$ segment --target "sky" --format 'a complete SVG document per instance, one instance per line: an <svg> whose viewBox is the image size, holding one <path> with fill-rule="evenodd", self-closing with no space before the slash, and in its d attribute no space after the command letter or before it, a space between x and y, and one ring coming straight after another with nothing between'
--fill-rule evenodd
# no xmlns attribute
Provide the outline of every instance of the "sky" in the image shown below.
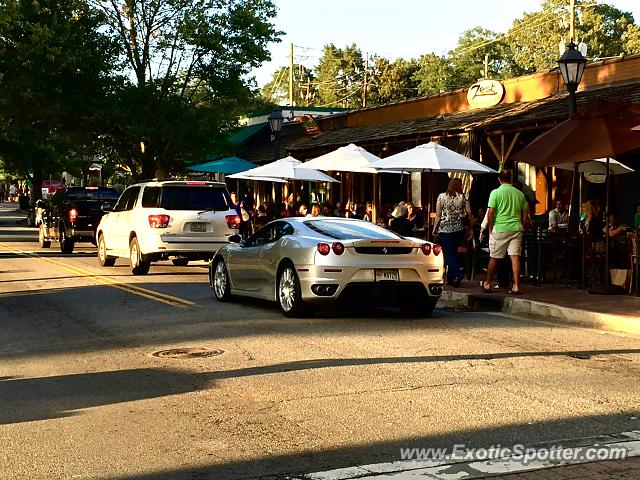
<svg viewBox="0 0 640 480"><path fill-rule="evenodd" d="M455 48L458 38L463 31L479 26L498 32L506 32L511 26L513 21L524 13L540 10L540 0L317 0L313 2L306 0L274 0L279 13L275 21L276 29L285 32L280 43L270 45L272 60L252 72L260 87L268 82L276 69L289 63L289 44L293 42L295 62L310 66L317 64L324 45L330 43L340 47L355 43L363 53L376 54L392 59L400 57L410 59L431 52L442 55ZM623 11L631 12L636 23L640 23L640 0L608 0L600 3L608 3Z"/></svg>

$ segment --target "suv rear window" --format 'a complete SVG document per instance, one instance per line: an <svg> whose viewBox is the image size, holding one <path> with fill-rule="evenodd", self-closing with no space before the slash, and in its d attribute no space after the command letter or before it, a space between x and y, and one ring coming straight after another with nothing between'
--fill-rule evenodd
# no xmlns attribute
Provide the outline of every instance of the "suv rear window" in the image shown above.
<svg viewBox="0 0 640 480"><path fill-rule="evenodd" d="M231 202L226 188L214 186L187 186L166 185L159 187L146 187L143 193L142 203L142 207L149 208L155 208L159 207L168 210L206 210L225 211L230 209Z"/></svg>
<svg viewBox="0 0 640 480"><path fill-rule="evenodd" d="M307 227L321 234L338 240L359 239L368 239L372 240L381 239L396 239L403 238L391 231L368 222L360 221L322 220L308 220L304 222Z"/></svg>
<svg viewBox="0 0 640 480"><path fill-rule="evenodd" d="M69 187L67 193L66 198L70 200L104 200L113 201L117 200L119 195L116 189L99 187L90 187L86 188L82 187L77 188Z"/></svg>

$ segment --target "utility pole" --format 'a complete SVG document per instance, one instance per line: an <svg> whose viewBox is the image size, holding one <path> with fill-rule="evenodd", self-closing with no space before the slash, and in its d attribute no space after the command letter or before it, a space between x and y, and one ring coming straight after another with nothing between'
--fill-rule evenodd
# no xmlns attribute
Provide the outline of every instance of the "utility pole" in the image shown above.
<svg viewBox="0 0 640 480"><path fill-rule="evenodd" d="M366 53L365 56L365 63L364 78L363 82L362 103L362 108L366 107L366 101L367 85L368 65L369 65L368 60L368 53Z"/></svg>
<svg viewBox="0 0 640 480"><path fill-rule="evenodd" d="M575 42L575 0L570 0L570 20L569 24L570 34L570 42Z"/></svg>
<svg viewBox="0 0 640 480"><path fill-rule="evenodd" d="M290 57L289 80L289 105L292 106L294 105L293 92L293 82L294 76L293 72L294 64L294 47L293 43L290 43Z"/></svg>

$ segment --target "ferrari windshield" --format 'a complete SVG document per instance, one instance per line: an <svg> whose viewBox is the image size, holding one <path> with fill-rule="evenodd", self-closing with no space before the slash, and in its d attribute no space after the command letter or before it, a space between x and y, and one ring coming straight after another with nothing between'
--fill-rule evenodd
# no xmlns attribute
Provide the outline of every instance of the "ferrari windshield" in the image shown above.
<svg viewBox="0 0 640 480"><path fill-rule="evenodd" d="M321 234L337 240L362 239L368 240L389 239L398 239L402 238L395 233L378 226L374 224L363 221L352 221L336 219L315 219L303 222L305 226Z"/></svg>

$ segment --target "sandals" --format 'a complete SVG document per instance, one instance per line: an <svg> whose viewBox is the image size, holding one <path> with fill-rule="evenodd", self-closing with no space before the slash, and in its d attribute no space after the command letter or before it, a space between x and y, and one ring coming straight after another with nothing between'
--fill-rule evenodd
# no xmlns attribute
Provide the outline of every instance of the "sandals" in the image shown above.
<svg viewBox="0 0 640 480"><path fill-rule="evenodd" d="M520 295L523 293L519 290L515 290L511 289L508 292L508 294L515 295Z"/></svg>
<svg viewBox="0 0 640 480"><path fill-rule="evenodd" d="M492 292L491 288L486 288L484 285L484 281L480 281L480 286L481 288L484 293L492 293Z"/></svg>

